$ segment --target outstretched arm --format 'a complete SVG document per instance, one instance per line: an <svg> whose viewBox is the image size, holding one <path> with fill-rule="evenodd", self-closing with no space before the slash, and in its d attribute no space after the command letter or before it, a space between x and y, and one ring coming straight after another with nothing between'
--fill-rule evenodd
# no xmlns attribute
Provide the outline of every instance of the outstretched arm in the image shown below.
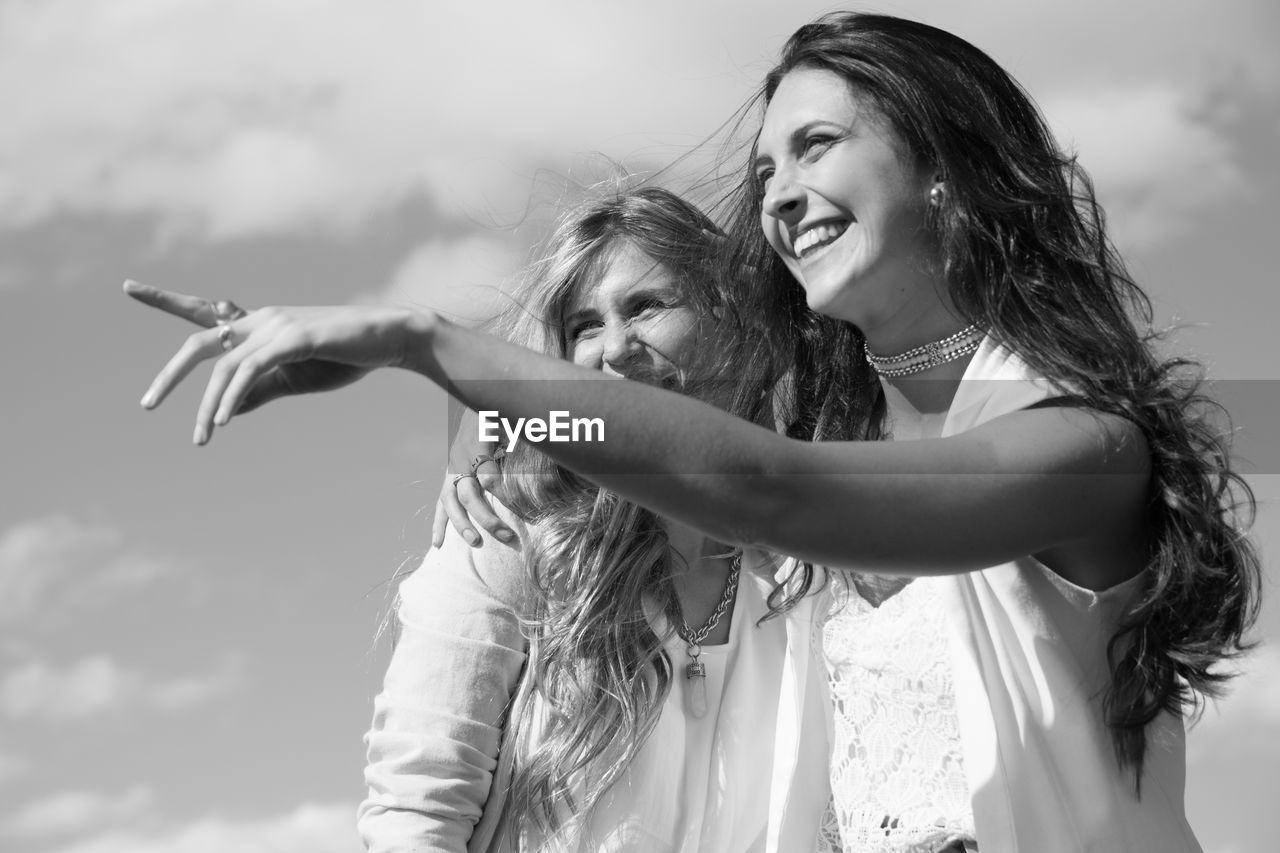
<svg viewBox="0 0 1280 853"><path fill-rule="evenodd" d="M632 382L597 381L600 374L517 347L422 312L349 306L335 309L265 309L235 323L238 345L218 359L197 415L197 444L207 440L214 425L225 423L258 380L283 365L315 358L366 366L395 365L422 373L477 411L497 411L508 420L546 418L552 410L604 421L605 441L543 442L538 447L561 464L659 513L680 520L721 541L759 546L835 567L919 575L968 571L1054 548L1132 541L1144 507L1149 458L1138 428L1118 417L1063 407L1017 412L955 437L917 442L809 443L788 439L682 395ZM155 403L200 359L215 355L206 349L176 356L155 381L147 397ZM1062 573L1081 586L1103 588L1133 573L1131 562L1097 576Z"/></svg>
<svg viewBox="0 0 1280 853"><path fill-rule="evenodd" d="M685 396L635 383L590 383L577 367L551 359L535 358L437 318L421 317L414 335L427 345L409 348L411 368L448 387L472 408L500 410L505 418L546 418L552 409L604 420L605 442L543 442L538 449L601 485L723 541L763 547L835 567L915 574L960 573L1079 542L1126 540L1144 506L1149 462L1147 448L1139 430L1124 419L1078 409L1054 407L1016 412L957 436L926 441L811 443L789 439ZM1123 577L1067 577L1081 585L1102 588ZM479 374L503 378L475 382L461 377Z"/></svg>

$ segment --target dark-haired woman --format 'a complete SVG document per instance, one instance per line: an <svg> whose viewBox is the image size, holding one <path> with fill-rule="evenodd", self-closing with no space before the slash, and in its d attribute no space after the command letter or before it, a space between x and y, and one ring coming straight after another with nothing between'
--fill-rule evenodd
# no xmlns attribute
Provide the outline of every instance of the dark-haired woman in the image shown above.
<svg viewBox="0 0 1280 853"><path fill-rule="evenodd" d="M796 31L763 88L764 117L730 231L741 250L729 264L757 270L761 287L802 300L828 320L801 326L795 382L805 417L784 436L655 387L526 381L580 378L569 365L531 358L427 314L403 315L394 324L400 362L453 389L470 407L530 418L555 407L603 418L612 432L609 443L542 443L541 451L598 484L723 542L762 547L803 559L793 590L806 593L814 564L838 569L826 639L835 722L833 787L847 849L932 849L969 820L982 851L1198 851L1183 810L1184 718L1200 696L1213 694L1226 679L1217 664L1240 653L1257 607L1259 564L1235 510L1250 501L1180 362L1162 361L1147 339L1147 302L1110 246L1091 188L1079 166L1058 149L1033 103L1004 70L968 42L926 25L880 16L836 13ZM234 328L253 356L222 359L197 417L202 436L229 417L265 368L312 355L353 360L361 345L336 319L295 315L306 349L246 319ZM882 619L871 648L858 635L863 618Z"/></svg>

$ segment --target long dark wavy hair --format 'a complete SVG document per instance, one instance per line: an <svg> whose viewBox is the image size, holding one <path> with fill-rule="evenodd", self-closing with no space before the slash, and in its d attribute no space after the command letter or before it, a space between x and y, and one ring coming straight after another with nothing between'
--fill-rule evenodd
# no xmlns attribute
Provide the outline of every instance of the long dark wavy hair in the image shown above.
<svg viewBox="0 0 1280 853"><path fill-rule="evenodd" d="M756 100L766 106L784 76L794 69L822 69L836 73L875 107L915 158L946 181L945 201L931 210L929 224L952 299L962 315L1022 356L1034 372L1070 391L1078 405L1124 417L1140 427L1150 447L1151 467L1146 523L1151 543L1144 592L1123 618L1107 649L1111 674L1102 702L1118 760L1141 780L1147 727L1162 711L1178 715L1198 710L1203 696L1217 695L1230 676L1216 665L1247 650L1246 633L1257 617L1261 578L1258 556L1245 532L1254 512L1253 494L1232 468L1218 407L1200 392L1201 372L1195 362L1158 356L1149 299L1133 281L1106 234L1104 217L1086 172L1056 142L1034 102L1010 75L982 51L950 33L915 22L879 15L833 12L798 30L785 44L780 61L768 74ZM806 316L803 292L760 234L761 187L750 168L730 201L731 264L758 270L757 286L786 293L785 306L800 334L797 344L797 406L790 433L820 440L880 438L884 411L880 388L863 357L860 332L849 323ZM784 610L812 583L813 569L807 566L773 605Z"/></svg>
<svg viewBox="0 0 1280 853"><path fill-rule="evenodd" d="M646 602L673 617L679 613L667 536L659 518L551 462L525 442L504 461L505 503L529 525L523 552L534 603L524 622L530 646L527 668L509 714L508 736L514 745L513 775L504 823L509 830L535 828L546 838L575 830L632 761L657 722L671 685L672 665L645 611ZM567 357L566 310L575 295L592 286L624 245L640 251L674 277L686 302L701 320L697 364L682 366L680 390L714 399L737 415L764 422L772 417L772 389L792 354L773 345L786 338L766 330L770 315L744 300L740 277L721 275L724 233L698 209L667 190L655 187L626 188L612 181L563 214L518 287L514 307L500 319L499 328L509 339L554 357Z"/></svg>

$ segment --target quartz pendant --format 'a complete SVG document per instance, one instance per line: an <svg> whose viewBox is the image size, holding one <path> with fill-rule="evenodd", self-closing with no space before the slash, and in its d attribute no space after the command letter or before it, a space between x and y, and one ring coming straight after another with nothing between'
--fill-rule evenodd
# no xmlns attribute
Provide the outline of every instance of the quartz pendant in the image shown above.
<svg viewBox="0 0 1280 853"><path fill-rule="evenodd" d="M705 665L695 659L686 666L686 682L685 687L687 711L693 718L700 719L706 715L708 708Z"/></svg>
<svg viewBox="0 0 1280 853"><path fill-rule="evenodd" d="M685 669L686 681L686 693L687 711L693 718L702 718L707 712L706 668L700 659L701 647L697 642L689 644L688 651L690 659Z"/></svg>

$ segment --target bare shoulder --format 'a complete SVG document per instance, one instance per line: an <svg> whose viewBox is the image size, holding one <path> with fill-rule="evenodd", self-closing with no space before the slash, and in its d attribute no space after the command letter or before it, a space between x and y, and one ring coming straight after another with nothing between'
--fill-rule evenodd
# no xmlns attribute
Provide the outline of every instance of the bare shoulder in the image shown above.
<svg viewBox="0 0 1280 853"><path fill-rule="evenodd" d="M1149 445L1139 426L1122 417L1076 406L1045 406L1004 416L978 428L1022 458L1028 468L1042 475L1071 499L1059 505L1064 519L1070 522L1077 534L1035 555L1042 563L1072 583L1088 589L1105 590L1138 574L1147 562L1147 509L1151 463Z"/></svg>

